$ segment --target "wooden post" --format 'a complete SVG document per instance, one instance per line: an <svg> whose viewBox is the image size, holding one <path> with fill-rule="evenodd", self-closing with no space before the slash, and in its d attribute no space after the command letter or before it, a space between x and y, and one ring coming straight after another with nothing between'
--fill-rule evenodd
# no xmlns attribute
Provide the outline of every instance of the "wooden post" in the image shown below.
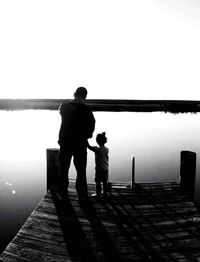
<svg viewBox="0 0 200 262"><path fill-rule="evenodd" d="M196 165L196 154L195 152L187 151L181 151L181 155L180 156L181 160L180 167L180 184L183 190L188 193L193 197L194 197L195 187L195 183Z"/></svg>
<svg viewBox="0 0 200 262"><path fill-rule="evenodd" d="M59 172L59 149L53 148L48 148L47 150L46 148L47 162L47 190L51 189L49 188L57 184Z"/></svg>
<svg viewBox="0 0 200 262"><path fill-rule="evenodd" d="M135 158L133 155L132 160L132 174L131 187L132 189L135 185Z"/></svg>

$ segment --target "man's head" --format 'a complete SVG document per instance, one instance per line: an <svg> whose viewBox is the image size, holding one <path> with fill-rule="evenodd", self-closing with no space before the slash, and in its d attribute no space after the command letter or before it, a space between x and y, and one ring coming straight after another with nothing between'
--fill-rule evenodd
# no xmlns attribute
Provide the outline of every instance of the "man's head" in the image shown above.
<svg viewBox="0 0 200 262"><path fill-rule="evenodd" d="M87 95L87 89L83 87L78 87L75 92L74 94L74 98L79 100L83 100L84 101L86 99Z"/></svg>

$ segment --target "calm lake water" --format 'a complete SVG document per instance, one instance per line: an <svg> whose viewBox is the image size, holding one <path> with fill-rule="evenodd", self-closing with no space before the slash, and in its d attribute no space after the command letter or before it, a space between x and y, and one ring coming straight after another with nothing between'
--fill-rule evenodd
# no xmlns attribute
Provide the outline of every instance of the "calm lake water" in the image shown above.
<svg viewBox="0 0 200 262"><path fill-rule="evenodd" d="M96 127L93 138L89 141L91 145L96 145L95 138L97 133L106 131L108 139L107 147L110 149L110 171L109 173L111 181L123 181L127 182L131 180L131 161L133 155L135 158L135 162L136 182L164 181L179 180L180 158L180 151L185 150L195 151L197 154L197 176L199 172L198 154L200 151L200 114L177 114L177 115L162 113L121 113L95 112L96 123ZM4 249L7 244L15 235L46 192L46 149L58 147L57 140L60 123L60 117L58 112L54 111L40 111L28 110L26 111L0 111L1 126L0 135L0 244L1 242L0 251ZM88 181L94 181L94 156L93 152L88 151L88 160L87 173ZM75 179L75 171L73 165L70 170L70 177Z"/></svg>

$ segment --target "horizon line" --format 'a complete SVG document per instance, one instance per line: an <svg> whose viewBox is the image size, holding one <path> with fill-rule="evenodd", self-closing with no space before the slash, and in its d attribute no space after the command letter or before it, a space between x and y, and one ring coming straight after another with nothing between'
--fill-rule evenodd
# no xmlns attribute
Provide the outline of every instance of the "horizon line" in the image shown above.
<svg viewBox="0 0 200 262"><path fill-rule="evenodd" d="M183 113L195 113L200 112L200 100L155 100L149 99L151 100L143 99L87 99L85 103L90 107L92 111L118 112L156 112ZM58 110L59 105L64 102L68 102L74 99L42 98L4 98L0 100L0 110L27 110L31 109L36 110Z"/></svg>

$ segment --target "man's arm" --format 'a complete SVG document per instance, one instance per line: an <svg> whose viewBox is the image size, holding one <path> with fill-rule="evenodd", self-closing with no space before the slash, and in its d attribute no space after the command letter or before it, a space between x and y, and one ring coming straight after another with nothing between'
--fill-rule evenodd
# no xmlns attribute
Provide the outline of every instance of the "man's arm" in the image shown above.
<svg viewBox="0 0 200 262"><path fill-rule="evenodd" d="M95 119L93 114L91 110L89 110L88 113L88 138L92 138L95 127Z"/></svg>

